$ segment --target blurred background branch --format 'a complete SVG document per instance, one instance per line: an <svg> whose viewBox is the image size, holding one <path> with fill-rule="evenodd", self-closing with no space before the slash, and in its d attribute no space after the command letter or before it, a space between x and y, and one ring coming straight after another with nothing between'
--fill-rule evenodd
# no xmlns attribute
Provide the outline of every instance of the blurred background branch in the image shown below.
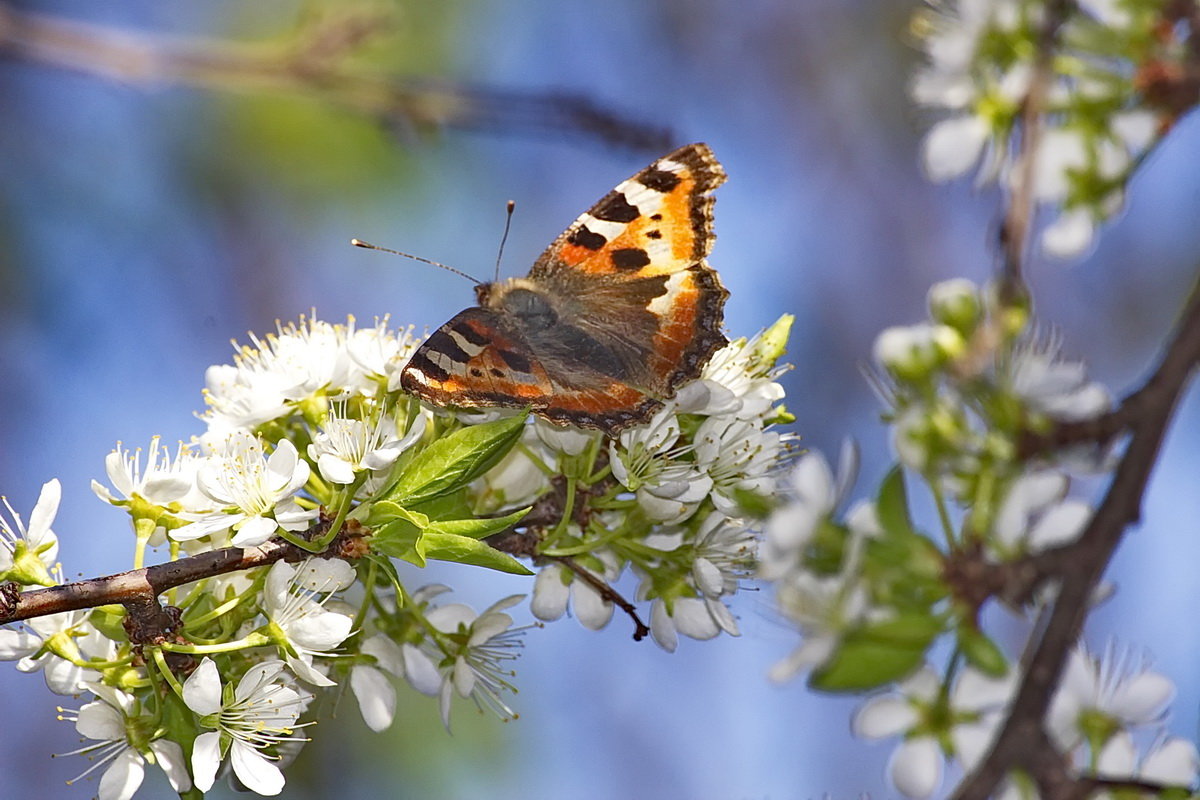
<svg viewBox="0 0 1200 800"><path fill-rule="evenodd" d="M307 20L282 42L241 43L136 32L21 11L0 2L0 56L114 80L146 90L175 86L230 92L280 93L305 98L366 117L403 139L427 129L452 128L502 134L574 138L585 142L652 154L660 153L675 143L671 130L631 118L577 92L527 91L392 74L355 63L355 55L392 31L392 15L373 7L348 8Z"/></svg>

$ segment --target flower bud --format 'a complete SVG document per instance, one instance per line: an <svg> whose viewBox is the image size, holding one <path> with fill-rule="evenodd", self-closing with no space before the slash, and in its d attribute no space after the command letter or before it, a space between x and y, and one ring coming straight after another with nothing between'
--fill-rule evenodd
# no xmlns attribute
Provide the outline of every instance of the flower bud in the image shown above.
<svg viewBox="0 0 1200 800"><path fill-rule="evenodd" d="M978 289L974 283L965 279L955 279L937 283L929 290L928 303L932 319L954 329L965 336L972 332L981 318L982 310Z"/></svg>

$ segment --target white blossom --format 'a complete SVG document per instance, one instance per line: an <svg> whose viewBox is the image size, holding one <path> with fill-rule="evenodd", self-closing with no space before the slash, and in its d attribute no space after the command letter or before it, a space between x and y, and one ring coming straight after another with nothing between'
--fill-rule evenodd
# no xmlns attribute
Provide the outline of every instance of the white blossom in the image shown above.
<svg viewBox="0 0 1200 800"><path fill-rule="evenodd" d="M1069 750L1087 739L1088 730L1095 718L1107 719L1117 730L1147 725L1159 721L1175 692L1175 686L1166 676L1148 669L1145 664L1135 662L1132 655L1111 649L1102 660L1090 655L1082 645L1072 652L1047 715L1048 730L1062 750Z"/></svg>
<svg viewBox="0 0 1200 800"><path fill-rule="evenodd" d="M693 449L690 444L680 442L680 428L672 405L667 405L646 424L626 429L610 445L610 462L614 476L625 487L636 494L639 504L649 519L666 524L675 524L691 516L712 489L713 481L700 464L683 458Z"/></svg>
<svg viewBox="0 0 1200 800"><path fill-rule="evenodd" d="M243 346L235 356L235 366L223 365L211 367L206 374L207 384L206 399L209 409L206 419L222 438L234 430L251 430L261 424L284 415L297 404L332 386L344 387L350 377L353 364L346 347L349 328L313 319L288 324L262 339L251 335L252 346Z"/></svg>
<svg viewBox="0 0 1200 800"><path fill-rule="evenodd" d="M300 679L317 686L333 686L334 682L313 668L313 657L326 657L351 634L352 616L327 610L325 606L335 591L347 586L355 579L354 569L343 560L310 558L299 568L282 561L275 563L269 571L263 594L263 606L270 634L284 652L287 664Z"/></svg>
<svg viewBox="0 0 1200 800"><path fill-rule="evenodd" d="M355 695L362 715L368 727L377 732L387 729L393 722L396 704L396 691L389 676L404 677L405 673L403 648L389 637L380 633L367 638L359 649L360 654L374 659L374 663L357 663L351 668L350 685Z"/></svg>
<svg viewBox="0 0 1200 800"><path fill-rule="evenodd" d="M779 434L769 430L765 431L750 421L709 416L700 426L695 435L694 451L696 463L706 470L712 482L711 498L720 513L732 516L740 515L741 509L738 493L742 492L765 495L773 488L774 478L773 471L782 453L782 441Z"/></svg>
<svg viewBox="0 0 1200 800"><path fill-rule="evenodd" d="M400 391L400 373L419 344L413 333L412 326L393 332L388 329L388 318L384 316L371 327L355 329L353 316L348 319L349 332L345 341L346 351L353 366L345 385L367 395L373 394L381 382L388 392Z"/></svg>
<svg viewBox="0 0 1200 800"><path fill-rule="evenodd" d="M1055 339L1041 341L1031 340L1014 350L1008 375L1012 391L1033 409L1059 420L1072 421L1092 418L1111 408L1111 396L1101 384L1088 382L1085 365L1081 362L1064 360L1060 356L1060 346Z"/></svg>
<svg viewBox="0 0 1200 800"><path fill-rule="evenodd" d="M993 528L993 544L1002 557L1008 558L1067 544L1078 538L1092 517L1091 506L1082 500L1065 498L1069 480L1063 473L1050 470L1037 470L1022 475L1013 482L998 510Z"/></svg>
<svg viewBox="0 0 1200 800"><path fill-rule="evenodd" d="M27 526L5 497L0 498L8 514L0 513L0 581L12 581L25 585L53 586L56 582L52 574L58 555L58 540L51 527L57 512L61 497L61 485L57 479L52 479L43 485Z"/></svg>
<svg viewBox="0 0 1200 800"><path fill-rule="evenodd" d="M195 738L191 762L194 782L199 791L206 792L213 786L219 766L228 752L234 774L247 788L261 795L272 796L280 793L284 785L284 776L272 757L262 752L264 748L284 743L294 738L297 721L310 698L289 684L283 661L268 661L252 666L241 679L233 692L224 695L220 673L211 658L205 658L183 685L183 697L187 707L201 717L201 725L214 729Z"/></svg>
<svg viewBox="0 0 1200 800"><path fill-rule="evenodd" d="M400 431L395 420L388 415L370 421L348 417L345 403L335 403L307 450L309 458L316 462L322 477L335 484L351 484L358 473L385 469L393 464L400 454L419 440L425 432L427 417L423 414L417 414L407 431Z"/></svg>
<svg viewBox="0 0 1200 800"><path fill-rule="evenodd" d="M140 704L132 695L104 684L89 684L88 689L99 698L82 706L75 715L64 717L75 721L77 731L84 737L98 742L64 755L86 755L95 762L83 773L67 783L75 783L95 770L106 766L100 781L97 794L99 800L129 800L139 789L144 779L146 763L156 764L162 768L174 790L181 794L190 789L192 785L182 748L179 743L159 735L146 741L143 737L150 719L141 714Z"/></svg>
<svg viewBox="0 0 1200 800"><path fill-rule="evenodd" d="M265 456L262 442L248 433L234 433L227 439L221 452L210 455L199 471L199 484L202 491L217 503L232 509L199 516L192 524L171 531L171 538L180 541L189 540L235 528L232 545L242 547L262 544L281 527L287 530L302 530L318 514L316 510L306 511L297 504L294 496L307 482L310 472L308 464L300 458L293 444L287 439L281 440L269 456Z"/></svg>
<svg viewBox="0 0 1200 800"><path fill-rule="evenodd" d="M100 634L88 620L86 609L37 617L24 621L25 630L0 629L0 660L17 660L17 670L27 673L41 671L50 690L58 695L73 695L86 688L87 682L99 680L100 674L84 665L92 658L107 660L113 657L116 644Z"/></svg>
<svg viewBox="0 0 1200 800"><path fill-rule="evenodd" d="M896 694L877 695L862 705L853 717L852 728L856 736L871 739L903 737L891 757L888 770L893 783L899 791L911 798L929 798L941 784L944 763L943 742L948 742L967 770L971 769L986 753L1015 687L1015 672L1004 678L990 678L970 668L964 669L947 695L943 695L942 679L927 665L900 684Z"/></svg>
<svg viewBox="0 0 1200 800"><path fill-rule="evenodd" d="M512 629L512 617L502 611L523 599L524 595L512 595L497 602L480 614L464 604L451 604L434 608L427 615L428 621L441 631L451 635L452 645L439 669L442 675L439 698L443 724L449 729L452 694L472 699L480 709L486 707L503 719L515 718L515 712L501 699L501 691L515 691L508 679L514 673L504 668L505 663L516 658L515 650L523 645L520 640L523 628Z"/></svg>

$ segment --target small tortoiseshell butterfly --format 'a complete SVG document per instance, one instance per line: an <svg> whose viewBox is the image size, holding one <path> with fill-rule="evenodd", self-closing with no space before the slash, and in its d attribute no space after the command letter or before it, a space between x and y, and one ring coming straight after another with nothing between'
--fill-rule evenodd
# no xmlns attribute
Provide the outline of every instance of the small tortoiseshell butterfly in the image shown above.
<svg viewBox="0 0 1200 800"><path fill-rule="evenodd" d="M711 193L727 176L706 144L687 145L659 159L611 191L560 235L535 262L527 277L476 285L478 307L468 308L443 325L418 348L402 371L401 388L436 405L474 408L496 406L527 407L555 423L600 429L610 434L646 420L685 382L695 379L713 353L728 342L720 330L727 293L714 270L705 262L713 241Z"/></svg>

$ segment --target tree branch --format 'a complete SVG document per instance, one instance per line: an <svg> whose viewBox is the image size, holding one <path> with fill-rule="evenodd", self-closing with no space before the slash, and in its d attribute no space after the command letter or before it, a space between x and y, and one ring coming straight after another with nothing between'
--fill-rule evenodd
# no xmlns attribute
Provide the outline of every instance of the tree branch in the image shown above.
<svg viewBox="0 0 1200 800"><path fill-rule="evenodd" d="M1006 306L1020 303L1028 295L1023 275L1026 253L1035 210L1034 190L1036 162L1042 134L1042 119L1051 82L1053 62L1061 27L1075 6L1074 0L1049 0L1045 5L1045 14L1037 43L1037 53L1028 90L1021 108L1021 142L1014 166L1017 181L1008 199L1008 206L999 228L999 239L1002 258L998 291L1001 303Z"/></svg>
<svg viewBox="0 0 1200 800"><path fill-rule="evenodd" d="M455 128L534 136L573 136L631 150L662 153L675 142L670 130L638 121L600 105L585 95L570 93L525 92L423 78L401 77L356 66L346 58L364 44L390 29L386 18L375 12L353 11L316 21L287 44L239 44L126 31L23 12L0 1L0 56L54 67L150 89L174 85L217 91L282 93L307 98L365 116L392 132L403 133L426 128Z"/></svg>
<svg viewBox="0 0 1200 800"><path fill-rule="evenodd" d="M41 616L111 604L144 607L149 600L157 608L159 595L173 588L210 577L272 564L281 560L297 562L314 555L322 557L352 559L360 557L366 553L363 541L370 533L350 521L322 554L314 554L280 539L272 539L259 546L247 548L231 547L190 556L175 561L120 573L41 589L18 592L11 591L15 584L5 584L6 591L0 593L0 625ZM302 535L315 539L328 531L331 520L323 517Z"/></svg>
<svg viewBox="0 0 1200 800"><path fill-rule="evenodd" d="M1032 640L1023 660L1024 674L1011 707L988 756L960 785L954 795L957 800L985 800L1012 768L1025 768L1036 780L1043 799L1078 797L1077 781L1064 788L1056 765L1061 759L1047 759L1049 741L1042 723L1068 656L1082 628L1091 595L1128 526L1139 521L1144 493L1167 427L1177 403L1200 358L1200 287L1193 290L1176 330L1156 370L1136 395L1137 417L1130 420L1131 438L1106 494L1079 540L1068 548L1071 557L1059 557L1060 588L1040 636Z"/></svg>
<svg viewBox="0 0 1200 800"><path fill-rule="evenodd" d="M552 528L558 525L564 513L565 499L565 482L560 478L554 481L552 487L535 502L530 512L523 518L518 526L491 536L485 540L490 546L514 556L529 558L536 563L551 561L558 563L569 570L599 593L602 599L615 605L630 617L636 627L632 638L636 641L642 641L651 631L640 618L634 605L602 578L596 575L569 556L553 556L541 554L538 549L547 528ZM581 527L586 527L586 517L589 512L585 502L575 504L574 512ZM589 494L588 490L580 489L579 499L584 499ZM597 487L591 487L591 491L597 491Z"/></svg>

